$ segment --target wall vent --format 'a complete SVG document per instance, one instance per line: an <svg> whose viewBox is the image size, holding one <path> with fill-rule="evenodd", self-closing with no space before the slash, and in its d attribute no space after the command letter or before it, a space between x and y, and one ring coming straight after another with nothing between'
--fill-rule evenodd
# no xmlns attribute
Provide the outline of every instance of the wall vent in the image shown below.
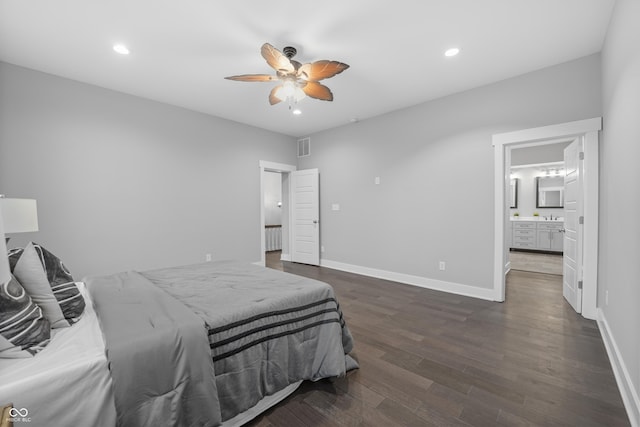
<svg viewBox="0 0 640 427"><path fill-rule="evenodd" d="M297 155L298 157L302 157L309 156L310 154L310 137L306 137L308 138L299 139L297 142Z"/></svg>

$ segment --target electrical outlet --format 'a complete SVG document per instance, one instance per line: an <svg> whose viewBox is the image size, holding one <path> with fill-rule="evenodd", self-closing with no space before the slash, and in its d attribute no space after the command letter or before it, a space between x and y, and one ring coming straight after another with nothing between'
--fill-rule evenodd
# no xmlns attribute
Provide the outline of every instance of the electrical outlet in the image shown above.
<svg viewBox="0 0 640 427"><path fill-rule="evenodd" d="M323 254L325 251L325 247L323 246L322 245L320 249Z"/></svg>
<svg viewBox="0 0 640 427"><path fill-rule="evenodd" d="M205 257L205 261L208 262L212 261L212 254L206 254Z"/></svg>
<svg viewBox="0 0 640 427"><path fill-rule="evenodd" d="M440 261L439 264L439 270L443 271L447 268L446 267L445 261Z"/></svg>
<svg viewBox="0 0 640 427"><path fill-rule="evenodd" d="M608 305L609 297L608 290L606 290L605 293L605 305L609 306Z"/></svg>

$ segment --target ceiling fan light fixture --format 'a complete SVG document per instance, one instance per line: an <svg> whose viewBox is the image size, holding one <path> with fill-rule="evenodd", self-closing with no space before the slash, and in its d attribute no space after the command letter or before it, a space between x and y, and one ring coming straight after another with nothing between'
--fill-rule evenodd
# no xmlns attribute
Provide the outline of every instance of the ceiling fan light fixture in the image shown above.
<svg viewBox="0 0 640 427"><path fill-rule="evenodd" d="M283 82L282 87L278 92L278 97L283 101L289 98L294 96L296 87L295 86L294 82L290 80L287 80Z"/></svg>
<svg viewBox="0 0 640 427"><path fill-rule="evenodd" d="M287 80L275 91L274 95L281 101L293 100L291 101L297 102L307 97L303 90L299 87L292 80Z"/></svg>

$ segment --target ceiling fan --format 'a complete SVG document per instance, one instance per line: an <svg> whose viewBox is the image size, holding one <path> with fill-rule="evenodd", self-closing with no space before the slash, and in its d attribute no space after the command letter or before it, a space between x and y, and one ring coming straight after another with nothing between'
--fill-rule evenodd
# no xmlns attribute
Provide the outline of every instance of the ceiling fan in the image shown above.
<svg viewBox="0 0 640 427"><path fill-rule="evenodd" d="M262 82L277 81L281 83L272 89L269 96L270 105L289 100L289 109L292 102L297 102L306 96L317 99L328 101L333 101L333 95L330 89L318 81L332 77L347 69L349 65L336 61L322 60L304 64L292 59L298 51L294 47L286 46L282 52L266 42L261 49L261 54L269 65L276 70L276 75L262 74L248 74L225 77L230 80L250 82Z"/></svg>

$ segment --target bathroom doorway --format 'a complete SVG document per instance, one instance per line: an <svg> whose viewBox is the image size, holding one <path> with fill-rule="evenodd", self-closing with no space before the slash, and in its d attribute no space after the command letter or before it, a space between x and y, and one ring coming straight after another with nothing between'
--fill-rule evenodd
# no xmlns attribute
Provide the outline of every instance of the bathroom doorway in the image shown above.
<svg viewBox="0 0 640 427"><path fill-rule="evenodd" d="M563 274L563 294L573 307L586 318L595 319L597 315L598 215L598 156L599 132L602 127L602 118L596 118L493 135L495 175L494 270L494 300L504 302L506 293L505 280L506 274L509 270L509 252L512 237L508 226L511 222L510 183L510 173L512 153L515 149L560 143L571 139L576 142L569 147L580 147L572 156L566 157L572 161L567 164L567 170L572 169L571 173L567 172L567 178L579 177L577 188L571 183L572 193L566 195L565 220L565 254L563 258L563 267L565 272L571 260L571 274ZM569 289L566 284L571 283L575 285ZM570 182L565 179L565 187ZM572 191L579 187L581 191Z"/></svg>
<svg viewBox="0 0 640 427"><path fill-rule="evenodd" d="M509 269L555 275L562 275L563 226L564 206L563 202L564 188L564 150L570 143L572 139L528 147L516 147L511 150L511 159L510 178L512 187L509 212L510 221L506 223L509 249Z"/></svg>

